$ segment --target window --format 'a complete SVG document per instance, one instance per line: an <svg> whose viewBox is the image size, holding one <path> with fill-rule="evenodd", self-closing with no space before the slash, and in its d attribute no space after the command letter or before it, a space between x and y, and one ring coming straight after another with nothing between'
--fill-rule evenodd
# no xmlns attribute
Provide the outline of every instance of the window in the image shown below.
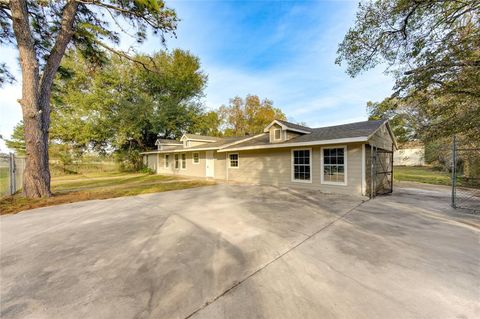
<svg viewBox="0 0 480 319"><path fill-rule="evenodd" d="M229 154L229 167L232 168L238 168L239 166L239 155L237 154Z"/></svg>
<svg viewBox="0 0 480 319"><path fill-rule="evenodd" d="M186 154L181 154L182 162L182 169L186 169Z"/></svg>
<svg viewBox="0 0 480 319"><path fill-rule="evenodd" d="M292 173L292 180L302 182L311 182L311 149L303 149L301 150L292 150L292 166L293 164Z"/></svg>
<svg viewBox="0 0 480 319"><path fill-rule="evenodd" d="M192 160L194 164L198 164L199 162L199 153L193 153L192 158Z"/></svg>
<svg viewBox="0 0 480 319"><path fill-rule="evenodd" d="M175 169L179 169L179 158L178 154L176 154L174 155L175 163Z"/></svg>
<svg viewBox="0 0 480 319"><path fill-rule="evenodd" d="M338 147L336 148L322 148L322 183L329 184L341 184L346 185L346 147Z"/></svg>
<svg viewBox="0 0 480 319"><path fill-rule="evenodd" d="M275 129L274 132L274 140L280 140L281 138L281 129Z"/></svg>
<svg viewBox="0 0 480 319"><path fill-rule="evenodd" d="M169 159L170 157L167 153L165 156L165 168L169 168L169 162L170 160Z"/></svg>

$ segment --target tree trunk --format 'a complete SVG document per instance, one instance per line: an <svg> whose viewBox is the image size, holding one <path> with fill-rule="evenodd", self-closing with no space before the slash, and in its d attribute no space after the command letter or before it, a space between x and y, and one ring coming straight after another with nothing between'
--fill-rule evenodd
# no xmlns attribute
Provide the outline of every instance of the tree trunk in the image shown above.
<svg viewBox="0 0 480 319"><path fill-rule="evenodd" d="M39 65L34 41L30 27L27 4L25 0L13 0L9 3L12 14L12 24L19 52L19 56L22 73L22 97L19 101L22 108L25 131L26 155L26 166L24 172L23 194L28 198L51 197L48 147L50 120L50 100L52 83L66 49L73 35L73 26L78 5L77 1L69 0L63 9L61 27L53 47L47 59L41 78L40 79Z"/></svg>
<svg viewBox="0 0 480 319"><path fill-rule="evenodd" d="M48 128L43 122L41 112L34 111L40 109L38 100L32 99L22 96L23 120L25 129L26 157L26 164L24 172L23 193L26 197L30 198L47 197L51 195L50 188L50 179L48 147ZM36 113L36 116L30 116L28 115ZM34 103L23 102L28 100Z"/></svg>

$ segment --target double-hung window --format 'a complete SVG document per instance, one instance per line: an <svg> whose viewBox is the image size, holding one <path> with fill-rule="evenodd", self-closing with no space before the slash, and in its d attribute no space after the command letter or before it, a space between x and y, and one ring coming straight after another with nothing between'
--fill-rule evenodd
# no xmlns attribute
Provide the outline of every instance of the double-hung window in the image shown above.
<svg viewBox="0 0 480 319"><path fill-rule="evenodd" d="M175 169L179 169L179 155L177 154L174 155L175 165Z"/></svg>
<svg viewBox="0 0 480 319"><path fill-rule="evenodd" d="M199 162L199 154L200 153L196 152L194 154L193 152L192 159L192 160L194 164L198 164Z"/></svg>
<svg viewBox="0 0 480 319"><path fill-rule="evenodd" d="M169 168L170 162L170 158L169 154L166 154L165 157L165 168Z"/></svg>
<svg viewBox="0 0 480 319"><path fill-rule="evenodd" d="M310 149L300 149L298 150L292 150L292 180L299 182L311 182L311 151Z"/></svg>
<svg viewBox="0 0 480 319"><path fill-rule="evenodd" d="M333 148L322 148L322 169L321 182L325 184L335 184L346 185L346 147L337 147Z"/></svg>
<svg viewBox="0 0 480 319"><path fill-rule="evenodd" d="M181 154L182 164L182 169L186 169L186 154Z"/></svg>
<svg viewBox="0 0 480 319"><path fill-rule="evenodd" d="M237 154L229 154L229 167L232 168L238 168L239 166L239 155Z"/></svg>

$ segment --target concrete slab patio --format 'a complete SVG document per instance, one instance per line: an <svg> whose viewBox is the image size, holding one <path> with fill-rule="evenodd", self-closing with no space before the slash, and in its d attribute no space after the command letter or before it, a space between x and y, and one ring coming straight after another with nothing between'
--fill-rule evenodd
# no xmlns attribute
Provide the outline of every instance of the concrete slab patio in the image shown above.
<svg viewBox="0 0 480 319"><path fill-rule="evenodd" d="M474 318L480 315L480 273L479 220L450 210L442 192L422 191L409 187L394 194L363 203L360 198L257 186L233 185L217 185L202 188L49 207L0 218L0 302L2 318L327 318Z"/></svg>

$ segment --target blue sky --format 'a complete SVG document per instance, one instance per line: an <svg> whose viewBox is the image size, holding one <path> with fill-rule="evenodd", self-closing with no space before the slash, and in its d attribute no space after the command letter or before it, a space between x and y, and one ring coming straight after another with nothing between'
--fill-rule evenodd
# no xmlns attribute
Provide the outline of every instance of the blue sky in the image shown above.
<svg viewBox="0 0 480 319"><path fill-rule="evenodd" d="M281 108L290 120L304 122L313 127L366 120L366 101L379 101L390 94L394 81L379 68L367 72L353 79L346 75L344 68L334 64L338 44L346 32L353 24L358 1L167 1L167 5L177 10L180 21L176 38L167 38L166 49L180 48L188 50L200 58L204 70L208 75L208 85L204 102L207 108L217 108L233 97L254 94L273 100L275 106ZM0 133L5 137L9 137L15 124L21 119L21 109L16 101L22 93L18 84L0 89L1 106ZM15 48L2 48L0 61L7 63L15 74L19 74ZM150 38L136 51L151 52L164 49L158 38ZM123 37L122 48L135 45L129 37ZM0 140L0 151L6 151L4 144Z"/></svg>

